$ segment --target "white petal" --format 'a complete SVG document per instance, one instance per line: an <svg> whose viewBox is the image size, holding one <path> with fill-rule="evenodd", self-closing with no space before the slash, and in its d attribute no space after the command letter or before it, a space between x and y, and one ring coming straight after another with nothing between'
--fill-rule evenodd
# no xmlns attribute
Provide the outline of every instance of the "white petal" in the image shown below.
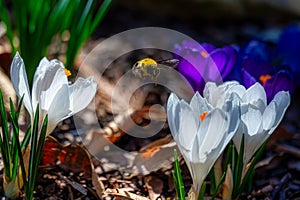
<svg viewBox="0 0 300 200"><path fill-rule="evenodd" d="M209 163L190 163L186 162L188 167L191 174L191 175L193 182L193 186L197 192L199 192L201 188L203 182L208 174L210 170Z"/></svg>
<svg viewBox="0 0 300 200"><path fill-rule="evenodd" d="M274 127L274 129L278 126L282 119L284 115L286 110L288 107L290 103L290 97L289 93L284 91L281 91L277 93L272 101L273 103L273 100L276 104L276 117Z"/></svg>
<svg viewBox="0 0 300 200"><path fill-rule="evenodd" d="M47 101L46 105L42 105L47 109L48 109L53 98L55 94L58 90L63 84L68 84L67 76L66 75L64 71L64 68L62 63L56 60L52 60L49 62L45 57L40 63L38 69L35 74L35 80L33 84L33 99L33 105L34 105L38 102L45 102L41 99L40 99L42 91L49 91L49 93L47 97Z"/></svg>
<svg viewBox="0 0 300 200"><path fill-rule="evenodd" d="M204 92L204 97L207 98L209 103L214 106L219 108L223 106L226 99L227 97L228 99L228 90L229 92L230 88L235 87L239 85L239 83L235 81L227 81L229 82L224 82L224 83L218 86L214 83L208 82L205 86Z"/></svg>
<svg viewBox="0 0 300 200"><path fill-rule="evenodd" d="M200 115L202 113L210 111L212 109L211 105L208 104L207 100L202 97L197 91L191 100L190 105L194 112L198 114L196 115Z"/></svg>
<svg viewBox="0 0 300 200"><path fill-rule="evenodd" d="M208 115L203 121L204 124L207 120L209 123L209 125L204 137L200 144L199 155L200 153L200 160L201 162L205 162L207 158L211 151L219 146L224 137L224 136L227 132L227 131L229 124L228 120L226 116L223 111L219 109L214 109L216 110L211 111ZM215 158L211 158L209 159L213 159ZM201 127L202 123L200 126Z"/></svg>
<svg viewBox="0 0 300 200"><path fill-rule="evenodd" d="M240 107L240 99L236 93L232 93L228 99L225 103L223 109L224 111L228 113L229 117L229 123L228 134L234 134L236 131L239 125L240 121L241 112Z"/></svg>
<svg viewBox="0 0 300 200"><path fill-rule="evenodd" d="M43 89L41 93L42 93L40 101L41 107L44 110L49 110L49 108L52 103L56 94L63 86L68 85L68 80L63 68L59 67L61 68L57 69L54 75L53 80L51 76L45 76L43 80L47 83L50 83L50 85L47 90L45 90L42 88L40 89ZM65 95L69 95L67 92Z"/></svg>
<svg viewBox="0 0 300 200"><path fill-rule="evenodd" d="M234 137L232 139L234 144L238 151L239 152L241 144L242 136L245 135L244 137L249 137L249 135L247 133L247 128L243 121L240 121L239 126L235 134L234 133Z"/></svg>
<svg viewBox="0 0 300 200"><path fill-rule="evenodd" d="M252 136L248 135L245 135L245 144L244 161L246 163L248 163L251 159L255 153L261 146L266 140L269 136L266 131L264 131Z"/></svg>
<svg viewBox="0 0 300 200"><path fill-rule="evenodd" d="M229 96L231 93L235 93L241 98L242 98L246 92L246 90L244 86L240 85L235 85L232 87L228 88L227 92Z"/></svg>
<svg viewBox="0 0 300 200"><path fill-rule="evenodd" d="M248 104L248 108L246 113L242 114L241 119L243 121L247 128L247 133L244 133L249 135L251 136L254 135L258 133L261 127L262 117L262 115L259 109L254 106L250 104L249 106Z"/></svg>
<svg viewBox="0 0 300 200"><path fill-rule="evenodd" d="M66 118L69 114L71 112L69 108L70 104L69 103L69 96L68 87L67 85L63 85L57 92L52 100L48 110L48 120L50 125L55 126L53 128L62 120ZM50 130L52 131L54 129Z"/></svg>
<svg viewBox="0 0 300 200"><path fill-rule="evenodd" d="M173 138L177 138L178 133L179 129L179 115L180 109L179 100L177 96L173 93L169 96L167 106L167 110L168 122L170 130L173 136Z"/></svg>
<svg viewBox="0 0 300 200"><path fill-rule="evenodd" d="M212 82L207 82L205 85L203 92L203 94L204 98L209 99L212 93L214 93L214 92L217 88L217 87L216 83Z"/></svg>
<svg viewBox="0 0 300 200"><path fill-rule="evenodd" d="M97 84L93 81L92 77L90 77L86 79L79 77L73 85L69 86L70 96L70 106L72 113L72 115L82 110L87 107L87 105L91 102L95 95L97 90Z"/></svg>
<svg viewBox="0 0 300 200"><path fill-rule="evenodd" d="M33 116L33 110L31 102L31 97L30 93L29 88L26 71L24 63L18 52L17 52L12 62L10 71L11 79L13 86L19 98L20 98L24 95L23 103L26 108L31 116L32 118Z"/></svg>
<svg viewBox="0 0 300 200"><path fill-rule="evenodd" d="M49 61L45 56L40 62L37 68L36 69L34 76L33 82L34 82L42 76L44 76L46 74L47 68L48 70L50 63Z"/></svg>
<svg viewBox="0 0 300 200"><path fill-rule="evenodd" d="M273 100L266 108L263 114L263 124L262 122L263 128L264 130L268 130L272 128L274 126L276 115L276 104Z"/></svg>
<svg viewBox="0 0 300 200"><path fill-rule="evenodd" d="M190 106L185 102L181 100L180 105L181 109L179 114L180 116L179 133L177 137L176 139L175 137L176 142L180 145L186 150L191 150L197 134L199 123L199 118L195 116L194 116L193 112L194 113Z"/></svg>
<svg viewBox="0 0 300 200"><path fill-rule="evenodd" d="M256 83L250 87L246 92L242 98L243 102L248 103L250 103L260 108L261 105L258 104L258 100L261 100L263 104L264 108L267 104L266 94L264 89L262 85L258 83Z"/></svg>
<svg viewBox="0 0 300 200"><path fill-rule="evenodd" d="M204 94L204 96L208 101L209 103L215 107L218 106L218 107L222 106L225 100L225 90L224 90L216 85L215 83L209 82L207 83L206 83L203 94Z"/></svg>

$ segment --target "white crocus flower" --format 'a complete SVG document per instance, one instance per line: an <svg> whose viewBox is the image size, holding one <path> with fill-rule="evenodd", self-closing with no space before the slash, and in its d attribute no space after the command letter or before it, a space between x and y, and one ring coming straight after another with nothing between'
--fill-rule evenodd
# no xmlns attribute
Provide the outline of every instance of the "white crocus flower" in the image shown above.
<svg viewBox="0 0 300 200"><path fill-rule="evenodd" d="M38 104L40 108L40 120L42 120L48 112L48 121L47 134L51 133L57 124L61 121L84 109L91 101L94 97L97 89L97 84L92 80L92 76L86 79L78 78L74 84L69 84L64 65L59 60L54 60L48 61L45 57L41 60L35 73L31 93L29 87L24 62L17 52L12 62L10 74L13 86L19 98L20 98L24 95L23 103L29 113L32 121L33 119L35 110Z"/></svg>
<svg viewBox="0 0 300 200"><path fill-rule="evenodd" d="M179 100L175 94L171 94L168 100L167 110L169 126L172 134L186 162L191 174L193 181L193 189L197 195L205 178L209 172L217 158L218 158L233 136L238 126L239 118L239 110L235 95L232 95L223 101L223 105L219 107L214 107L204 98L197 92L193 97L189 104L183 100Z"/></svg>
<svg viewBox="0 0 300 200"><path fill-rule="evenodd" d="M244 133L244 163L247 164L251 159L254 154L274 131L281 121L287 108L290 103L290 96L288 92L282 91L277 93L272 101L268 105L265 91L262 85L256 83L248 89L246 90L244 86L241 85L236 82L228 82L229 87L227 88L226 92L229 95L233 93L238 94L241 108L241 121L238 130L233 139L234 143L239 151L240 148L242 137ZM212 86L206 89L213 91L215 90L216 86L210 85Z"/></svg>

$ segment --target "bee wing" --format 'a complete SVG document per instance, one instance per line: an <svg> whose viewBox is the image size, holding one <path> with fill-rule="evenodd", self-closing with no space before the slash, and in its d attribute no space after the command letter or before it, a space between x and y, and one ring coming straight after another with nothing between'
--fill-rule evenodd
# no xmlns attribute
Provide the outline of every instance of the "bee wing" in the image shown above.
<svg viewBox="0 0 300 200"><path fill-rule="evenodd" d="M170 59L166 60L161 60L156 62L163 65L166 65L170 67L175 67L173 68L177 67L177 66L179 62L179 60L177 59Z"/></svg>

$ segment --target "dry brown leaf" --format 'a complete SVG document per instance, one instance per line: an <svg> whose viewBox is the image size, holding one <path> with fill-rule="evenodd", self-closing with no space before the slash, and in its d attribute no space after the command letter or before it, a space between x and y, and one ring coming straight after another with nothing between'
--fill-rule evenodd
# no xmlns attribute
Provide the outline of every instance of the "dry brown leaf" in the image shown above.
<svg viewBox="0 0 300 200"><path fill-rule="evenodd" d="M159 139L151 143L144 147L138 152L132 151L134 152L123 151L114 145L105 135L102 130L92 130L89 134L89 143L85 144L89 152L100 160L104 160L108 167L102 166L108 170L114 169L123 170L129 173L130 177L142 174L147 175L152 172L161 169L166 170L171 168L174 160L173 156L173 152L175 148L179 152L175 142L172 139L171 135L166 136L165 138Z"/></svg>
<svg viewBox="0 0 300 200"><path fill-rule="evenodd" d="M61 175L62 174L57 174L59 177L65 181L75 189L81 193L85 195L87 195L87 189L86 189L80 184L71 180L65 176Z"/></svg>
<svg viewBox="0 0 300 200"><path fill-rule="evenodd" d="M146 175L147 175L152 172L161 169L166 170L171 168L174 160L173 155L174 149L176 149L178 153L179 151L174 140L172 140L171 136L166 136L166 138L163 138L153 142L148 145L142 149L133 157L133 161L131 161L132 165L128 167L127 167L126 171L130 172L132 177L133 176L141 174Z"/></svg>
<svg viewBox="0 0 300 200"><path fill-rule="evenodd" d="M0 38L2 38L6 33L6 26L1 20L0 22Z"/></svg>
<svg viewBox="0 0 300 200"><path fill-rule="evenodd" d="M223 189L222 195L222 199L227 200L231 200L233 187L233 179L232 172L229 164L227 167L227 169L225 179L225 181L224 181L222 189Z"/></svg>
<svg viewBox="0 0 300 200"><path fill-rule="evenodd" d="M149 198L145 197L135 194L132 193L124 190L122 189L108 189L105 191L105 195L112 195L118 200L149 200Z"/></svg>
<svg viewBox="0 0 300 200"><path fill-rule="evenodd" d="M61 165L74 172L84 172L84 176L87 178L91 178L92 170L91 164L92 166L92 164L90 156L88 152L83 146L79 144L73 145L74 144L66 145L61 145L55 138L51 136L47 136L45 140L45 142L43 150L42 161L43 165L51 165L56 164L57 159L59 161Z"/></svg>
<svg viewBox="0 0 300 200"><path fill-rule="evenodd" d="M157 199L163 192L164 184L162 180L154 176L149 176L145 177L145 183L148 190L149 196L150 199L153 200Z"/></svg>
<svg viewBox="0 0 300 200"><path fill-rule="evenodd" d="M42 162L44 165L51 164L55 164L55 160L59 160L62 164L70 170L74 172L84 171L84 174L87 179L91 179L92 183L96 190L96 192L99 198L102 198L104 190L104 186L98 175L95 171L93 163L90 155L84 147L79 144L75 145L68 145L64 146L59 143L56 139L51 136L47 136L44 147L43 151ZM87 190L82 186L80 184L70 180L66 177L59 175L63 179L75 189L79 191L83 194L87 194Z"/></svg>
<svg viewBox="0 0 300 200"><path fill-rule="evenodd" d="M1 68L0 69L0 86L3 96L6 110L9 111L10 109L9 103L9 99L10 97L15 104L16 101L16 94L14 90L13 86L8 76L3 72ZM1 66L1 62L0 64Z"/></svg>
<svg viewBox="0 0 300 200"><path fill-rule="evenodd" d="M96 193L101 200L103 195L104 194L105 188L103 183L96 172L95 171L93 163L92 165L92 183L95 188L96 192Z"/></svg>

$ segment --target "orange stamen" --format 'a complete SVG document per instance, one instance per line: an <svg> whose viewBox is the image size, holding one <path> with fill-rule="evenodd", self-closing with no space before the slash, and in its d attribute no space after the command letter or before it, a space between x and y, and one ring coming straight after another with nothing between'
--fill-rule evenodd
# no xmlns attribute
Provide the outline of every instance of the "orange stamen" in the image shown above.
<svg viewBox="0 0 300 200"><path fill-rule="evenodd" d="M203 112L199 117L201 122L202 121L203 121L208 114L208 112Z"/></svg>
<svg viewBox="0 0 300 200"><path fill-rule="evenodd" d="M267 80L271 78L271 75L267 74L268 75L261 75L259 78L259 79L263 86L265 84Z"/></svg>
<svg viewBox="0 0 300 200"><path fill-rule="evenodd" d="M70 70L69 70L65 68L64 67L64 71L67 77L71 76L71 74Z"/></svg>
<svg viewBox="0 0 300 200"><path fill-rule="evenodd" d="M201 56L205 58L209 56L207 52L203 51L200 52Z"/></svg>

